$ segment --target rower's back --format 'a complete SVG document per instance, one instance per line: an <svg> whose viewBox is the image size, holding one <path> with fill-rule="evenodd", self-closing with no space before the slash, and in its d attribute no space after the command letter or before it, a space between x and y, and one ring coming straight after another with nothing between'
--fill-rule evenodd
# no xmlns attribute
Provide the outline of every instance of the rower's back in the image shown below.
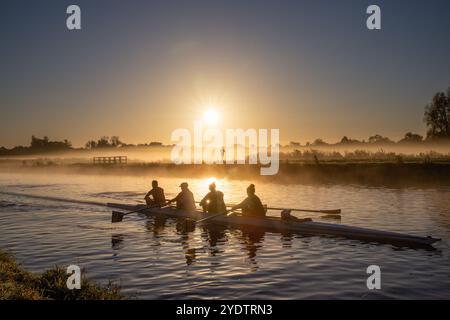
<svg viewBox="0 0 450 320"><path fill-rule="evenodd" d="M204 211L208 212L209 213L217 213L217 214L226 212L226 206L224 200L224 194L220 191L216 190L216 188L215 183L211 183L209 187L210 192L200 201L200 206L202 206Z"/></svg>
<svg viewBox="0 0 450 320"><path fill-rule="evenodd" d="M145 199L147 205L154 205L161 206L165 205L166 201L164 193L164 190L160 187L158 185L158 181L153 179L152 184L152 189L146 194ZM153 199L150 198L151 195Z"/></svg>
<svg viewBox="0 0 450 320"><path fill-rule="evenodd" d="M266 210L261 201L259 197L254 194L249 194L247 198L244 200L244 204L242 207L242 212L244 216L255 217L265 217L266 215Z"/></svg>
<svg viewBox="0 0 450 320"><path fill-rule="evenodd" d="M193 193L188 189L186 189L179 193L177 197L176 204L177 209L179 209L189 211L195 211L196 209L194 197Z"/></svg>
<svg viewBox="0 0 450 320"><path fill-rule="evenodd" d="M224 194L220 191L216 190L216 186L214 182L209 185L209 189L210 191L200 202L200 206L202 206L204 211L208 212L209 213L217 213L217 214L226 212L226 206L224 202Z"/></svg>
<svg viewBox="0 0 450 320"><path fill-rule="evenodd" d="M165 198L164 189L158 186L156 187L155 187L151 190L151 194L153 197L155 204L161 205L165 204L166 200Z"/></svg>
<svg viewBox="0 0 450 320"><path fill-rule="evenodd" d="M221 191L215 190L209 192L206 197L209 201L208 202L208 207L207 209L208 213L222 213L226 211L226 206L224 202L224 195Z"/></svg>

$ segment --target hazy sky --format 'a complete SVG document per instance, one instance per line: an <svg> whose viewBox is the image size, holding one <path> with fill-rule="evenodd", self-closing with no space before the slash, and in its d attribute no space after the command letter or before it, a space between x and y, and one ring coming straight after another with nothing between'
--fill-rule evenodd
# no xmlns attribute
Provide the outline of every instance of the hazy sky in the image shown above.
<svg viewBox="0 0 450 320"><path fill-rule="evenodd" d="M220 125L227 128L279 128L283 143L293 140L305 142L318 137L333 143L344 135L361 139L378 132L396 139L409 130L424 134L423 109L434 93L450 86L450 0L417 1L411 0L332 1L204 0L155 1L75 0L67 1L35 0L3 0L0 9L0 146L27 145L31 135L48 136L52 139L68 139L78 146L84 145L87 140L105 135L118 135L128 143L144 143L152 141L170 142L170 133L177 128L192 128L194 119L200 119L208 104L213 103L220 112ZM66 27L66 6L77 3L82 9L82 31L68 31ZM382 8L382 31L369 31L366 27L366 7L376 3Z"/></svg>

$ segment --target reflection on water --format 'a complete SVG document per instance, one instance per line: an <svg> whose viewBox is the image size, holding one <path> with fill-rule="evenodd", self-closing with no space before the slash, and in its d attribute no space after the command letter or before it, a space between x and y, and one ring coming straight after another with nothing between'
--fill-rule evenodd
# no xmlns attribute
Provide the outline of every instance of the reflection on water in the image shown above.
<svg viewBox="0 0 450 320"><path fill-rule="evenodd" d="M133 214L125 217L122 223L111 225L111 211L106 208L0 195L0 247L12 250L23 264L32 271L38 272L58 264L62 265L77 264L86 269L90 278L106 283L110 280L119 282L125 293L134 294L141 298L245 298L250 299L285 298L448 298L450 291L450 258L450 213L450 189L401 189L363 188L355 186L318 186L265 184L256 186L258 195L269 205L311 208L339 208L343 210L341 223L443 238L435 251L417 250L328 237L306 237L288 233L273 233L251 228L234 228L217 225L191 226L185 220L158 216L148 217L142 214ZM134 203L142 200L152 178L119 177L11 175L1 174L0 179L0 191L8 191L67 197L93 201ZM250 181L219 181L220 188L225 194L227 203L235 203L241 200ZM382 272L382 291L368 291L365 285L367 266L371 264L380 265ZM207 190L209 179L188 181L197 201ZM159 179L169 197L174 196L182 179ZM316 220L337 223L341 221L321 215L298 214L299 217L311 217Z"/></svg>
<svg viewBox="0 0 450 320"><path fill-rule="evenodd" d="M112 249L117 250L121 250L119 249L123 248L122 244L124 240L125 236L122 234L112 234L111 239L111 241Z"/></svg>

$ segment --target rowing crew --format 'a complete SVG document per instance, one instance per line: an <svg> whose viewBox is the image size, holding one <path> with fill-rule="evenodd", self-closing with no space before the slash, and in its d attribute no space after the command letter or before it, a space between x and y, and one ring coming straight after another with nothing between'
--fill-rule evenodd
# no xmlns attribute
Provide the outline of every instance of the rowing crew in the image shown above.
<svg viewBox="0 0 450 320"><path fill-rule="evenodd" d="M181 192L173 199L166 201L166 200L163 188L159 187L158 181L154 180L152 182L152 189L146 194L145 199L148 206L164 206L174 202L176 203L176 208L182 210L191 211L195 211L196 207L193 193L188 189L188 183L184 182L180 184ZM267 209L262 203L259 197L254 193L256 192L254 184L250 184L247 188L247 197L240 203L231 208L232 211L240 209L242 210L242 215L253 217L265 217ZM217 190L214 182L209 185L209 191L200 202L200 206L202 207L204 212L214 214L225 213L227 210L225 205L223 192Z"/></svg>

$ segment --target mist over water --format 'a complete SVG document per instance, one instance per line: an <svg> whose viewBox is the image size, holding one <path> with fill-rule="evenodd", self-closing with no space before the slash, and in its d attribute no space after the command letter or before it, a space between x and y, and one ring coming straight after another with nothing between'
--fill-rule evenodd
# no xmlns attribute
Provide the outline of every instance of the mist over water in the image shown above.
<svg viewBox="0 0 450 320"><path fill-rule="evenodd" d="M184 233L178 220L132 215L125 217L122 223L111 225L111 209L95 206L56 202L0 194L0 240L3 249L11 250L25 267L34 272L40 272L57 264L62 265L77 264L85 269L89 277L102 283L116 280L127 294L136 294L140 298L242 298L251 299L274 298L444 298L450 293L450 279L448 275L450 264L450 188L425 189L415 188L390 189L343 185L313 185L260 183L256 185L258 194L264 202L272 206L312 208L339 208L343 210L341 223L443 238L432 251L396 247L330 237L304 237L297 235L274 233L249 233L244 229L233 229L221 227L197 228L191 233ZM45 174L13 174L1 173L0 178L0 191L62 197L103 202L140 203L154 177ZM217 180L218 188L224 192L226 203L235 203L241 200L250 181ZM382 272L382 290L376 292L366 289L366 267L371 264L380 265ZM206 193L208 183L215 178L189 180L190 187L198 201ZM177 194L181 178L164 177L159 180L169 198ZM319 215L308 215L318 221L340 222L325 220Z"/></svg>
<svg viewBox="0 0 450 320"><path fill-rule="evenodd" d="M34 160L45 159L50 160L56 163L66 164L81 163L91 163L93 157L127 156L129 162L134 163L145 163L156 162L171 163L171 157L172 145L154 147L142 146L107 148L85 149L74 149L69 151L65 151L38 153L23 155L11 155L2 157L3 160L26 160L30 161ZM386 154L386 158L391 153L406 156L417 156L421 154L428 154L433 153L445 156L450 156L450 143L445 142L410 143L368 144L350 144L306 145L296 146L284 145L280 146L280 152L288 154L297 150L303 152L315 152L319 154L328 155L335 153L339 153L343 156L356 151L361 151L370 154Z"/></svg>

